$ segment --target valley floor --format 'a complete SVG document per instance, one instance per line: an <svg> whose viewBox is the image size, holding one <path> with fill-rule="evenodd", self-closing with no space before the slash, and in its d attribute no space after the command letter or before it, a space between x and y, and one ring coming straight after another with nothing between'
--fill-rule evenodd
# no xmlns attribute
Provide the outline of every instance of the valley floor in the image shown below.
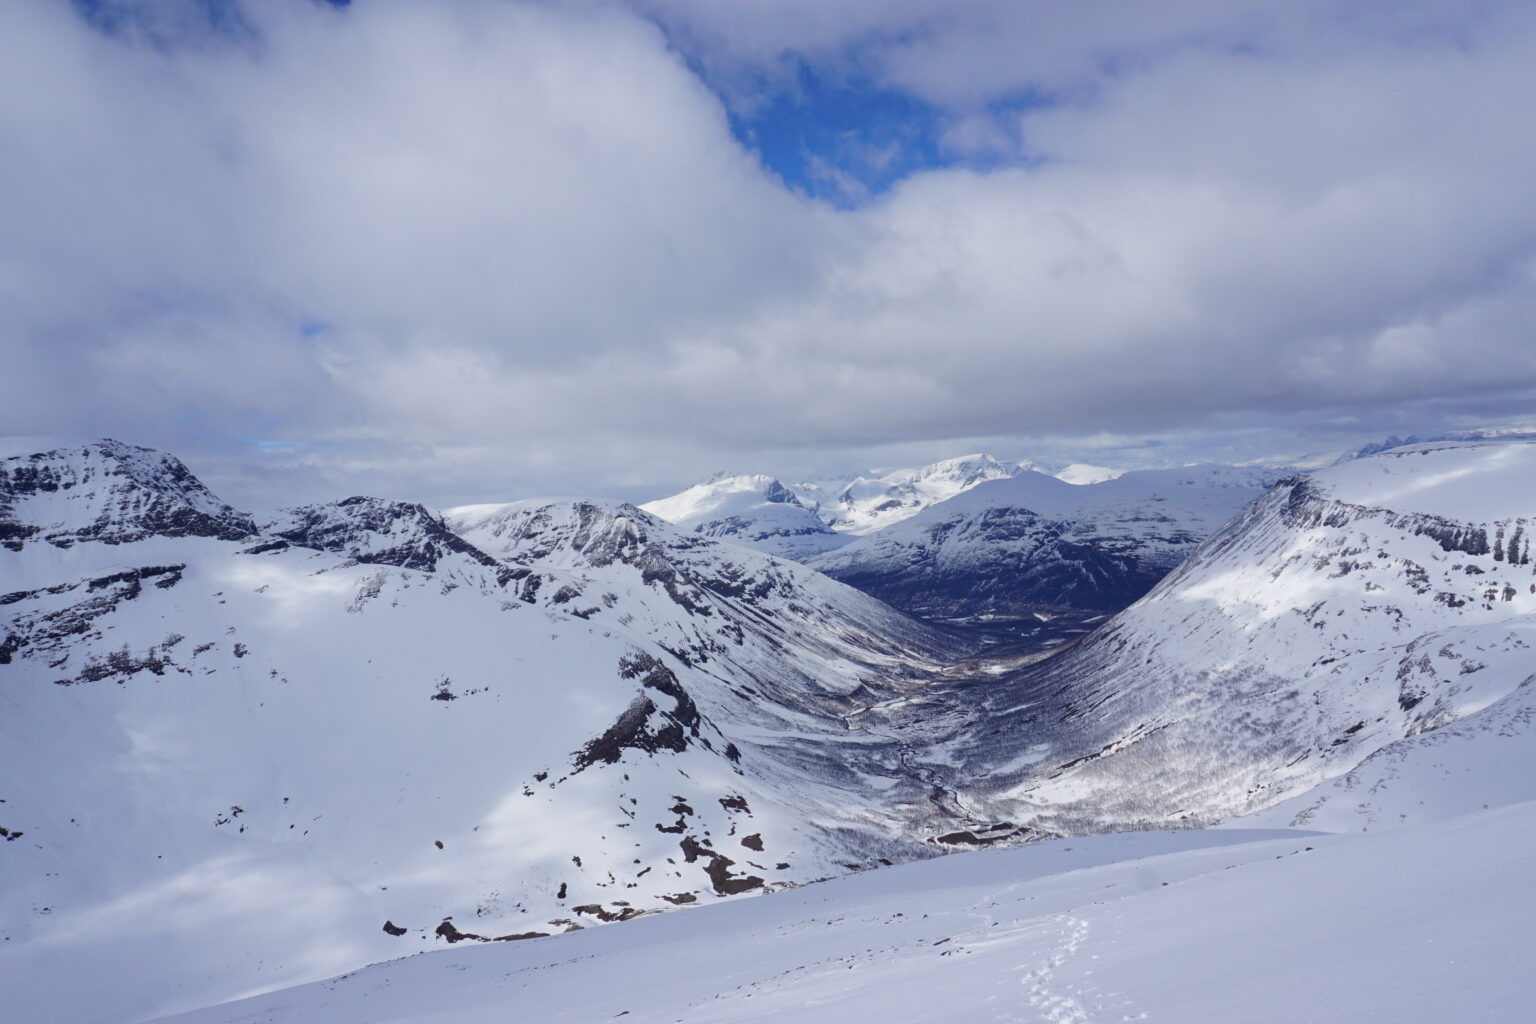
<svg viewBox="0 0 1536 1024"><path fill-rule="evenodd" d="M1527 841L1536 829L1536 803L1524 803L1423 826L1349 835L1235 829L1106 835L945 857L756 897L549 938L430 953L367 968L342 977L168 1019L183 1024L448 1024L500 1021L743 1024L747 1022L1047 1022L1061 1024L1155 1020L1181 1023L1526 1021L1536 991L1529 923L1536 914L1536 857Z"/></svg>

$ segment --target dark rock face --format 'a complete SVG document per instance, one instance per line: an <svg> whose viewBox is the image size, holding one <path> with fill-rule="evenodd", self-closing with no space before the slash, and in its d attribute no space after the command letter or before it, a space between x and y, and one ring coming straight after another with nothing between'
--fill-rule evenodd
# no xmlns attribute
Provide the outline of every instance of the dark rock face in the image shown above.
<svg viewBox="0 0 1536 1024"><path fill-rule="evenodd" d="M718 896L733 895L764 887L764 879L756 876L737 876L730 873L735 861L703 845L692 837L686 837L679 843L687 864L701 860L705 862L704 868Z"/></svg>
<svg viewBox="0 0 1536 1024"><path fill-rule="evenodd" d="M642 690L614 724L574 755L573 766L577 773L597 763L613 764L619 761L627 749L653 754L664 750L679 753L700 736L701 716L695 703L683 688L672 671L652 656L638 652L620 662L620 675L624 678L640 678ZM649 688L670 699L671 708L663 710L646 692Z"/></svg>
<svg viewBox="0 0 1536 1024"><path fill-rule="evenodd" d="M0 544L17 552L28 541L43 541L62 548L84 542L123 544L151 537L205 537L237 541L258 532L252 518L220 501L173 455L108 439L76 448L64 448L0 461Z"/></svg>

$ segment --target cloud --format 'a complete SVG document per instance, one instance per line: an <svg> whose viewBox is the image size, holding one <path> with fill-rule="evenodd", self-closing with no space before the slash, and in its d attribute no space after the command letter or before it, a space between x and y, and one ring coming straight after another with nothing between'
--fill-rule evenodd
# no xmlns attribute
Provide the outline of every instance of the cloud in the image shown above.
<svg viewBox="0 0 1536 1024"><path fill-rule="evenodd" d="M339 10L299 0L248 5L240 32L100 31L55 2L24 0L0 7L0 432L109 434L184 451L236 500L366 490L448 502L560 489L647 495L724 465L781 472L1038 438L1067 450L1099 434L1173 438L1172 457L1254 433L1254 449L1377 429L1422 429L1525 414L1536 386L1536 350L1527 337L1536 301L1536 143L1516 126L1535 98L1536 21L1519 5L1431 3L940 4L936 3L546 4L364 0ZM792 57L908 93L944 111L954 165L923 170L848 210L791 191L731 132L731 89L772 89L773 68ZM839 153L812 154L835 179Z"/></svg>

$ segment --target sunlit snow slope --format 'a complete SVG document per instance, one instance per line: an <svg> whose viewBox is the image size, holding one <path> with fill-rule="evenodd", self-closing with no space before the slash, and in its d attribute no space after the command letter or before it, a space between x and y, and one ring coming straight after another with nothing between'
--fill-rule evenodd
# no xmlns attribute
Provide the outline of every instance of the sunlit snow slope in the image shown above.
<svg viewBox="0 0 1536 1024"><path fill-rule="evenodd" d="M1535 804L1522 804L1432 826L1373 836L1195 831L1099 836L947 858L836 880L791 892L529 943L437 953L369 968L340 979L178 1018L178 1024L489 1024L508 1020L656 1024L932 1024L935 1020L1080 1024L1147 1020L1199 1024L1392 1021L1396 1024L1513 1024L1527 1020L1536 986L1528 924L1536 909Z"/></svg>
<svg viewBox="0 0 1536 1024"><path fill-rule="evenodd" d="M123 1021L314 978L446 943L546 933L932 854L913 821L943 815L903 773L895 744L850 730L846 715L869 704L899 700L926 681L949 642L870 598L797 565L686 533L620 502L547 501L459 510L446 521L418 505L361 498L289 510L262 524L218 501L173 457L114 441L5 459L0 471L0 979L6 1010L32 1020Z"/></svg>

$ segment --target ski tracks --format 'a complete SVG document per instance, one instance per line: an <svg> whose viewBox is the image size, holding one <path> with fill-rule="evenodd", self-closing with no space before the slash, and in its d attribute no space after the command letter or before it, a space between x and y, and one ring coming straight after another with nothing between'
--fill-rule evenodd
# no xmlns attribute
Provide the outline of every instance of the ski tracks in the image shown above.
<svg viewBox="0 0 1536 1024"><path fill-rule="evenodd" d="M1055 949L1042 963L1020 965L1020 970L1024 972L1020 980L1025 987L1027 1002L1038 1013L1040 1018L1053 1024L1092 1024L1093 1019L1072 988L1059 986L1056 976L1058 969L1076 954L1089 935L1090 925L1086 919L1072 914L1065 914L1053 919L1060 930Z"/></svg>

